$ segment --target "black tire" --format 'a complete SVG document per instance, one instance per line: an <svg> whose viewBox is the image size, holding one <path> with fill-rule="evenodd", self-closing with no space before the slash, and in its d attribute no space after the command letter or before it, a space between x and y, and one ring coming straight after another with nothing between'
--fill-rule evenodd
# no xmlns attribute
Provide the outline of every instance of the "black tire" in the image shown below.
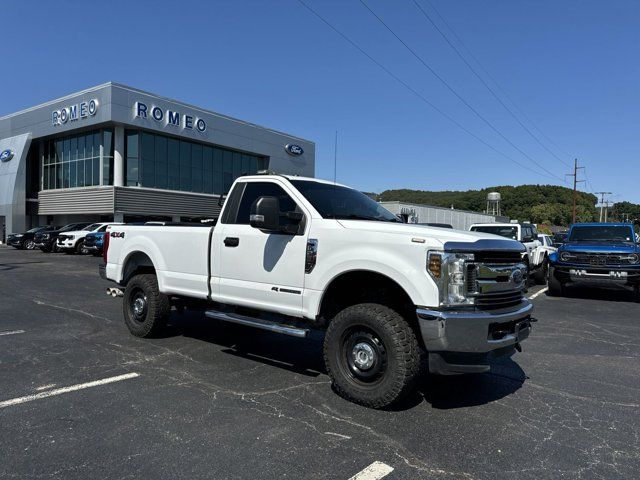
<svg viewBox="0 0 640 480"><path fill-rule="evenodd" d="M26 239L23 244L23 248L27 250L33 250L37 247L35 245L35 241L31 239Z"/></svg>
<svg viewBox="0 0 640 480"><path fill-rule="evenodd" d="M543 285L547 283L548 274L549 268L548 258L545 256L543 260L542 264L535 272L533 276L534 281L538 285Z"/></svg>
<svg viewBox="0 0 640 480"><path fill-rule="evenodd" d="M89 251L84 248L84 240L82 239L78 241L75 246L75 253L80 254L87 254L88 252Z"/></svg>
<svg viewBox="0 0 640 480"><path fill-rule="evenodd" d="M548 274L548 279L547 277L548 285L548 296L562 296L564 292L564 286L555 276L552 268L550 268Z"/></svg>
<svg viewBox="0 0 640 480"><path fill-rule="evenodd" d="M401 315L388 307L373 303L364 303L349 307L339 312L329 325L324 339L324 357L327 370L337 393L347 400L371 408L383 408L398 402L413 390L420 374L421 358L422 352L413 329Z"/></svg>
<svg viewBox="0 0 640 480"><path fill-rule="evenodd" d="M40 247L40 250L44 253L51 253L52 250L51 247L46 247L47 246L43 247Z"/></svg>
<svg viewBox="0 0 640 480"><path fill-rule="evenodd" d="M125 322L130 332L134 335L140 337L152 337L158 335L166 326L171 307L167 296L159 292L156 275L152 274L140 274L133 277L128 283L124 293L123 302L123 310Z"/></svg>

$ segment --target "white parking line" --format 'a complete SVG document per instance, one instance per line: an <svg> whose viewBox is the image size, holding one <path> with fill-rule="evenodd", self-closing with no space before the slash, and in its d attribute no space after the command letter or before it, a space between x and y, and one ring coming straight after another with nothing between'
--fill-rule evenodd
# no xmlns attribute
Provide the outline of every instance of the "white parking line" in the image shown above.
<svg viewBox="0 0 640 480"><path fill-rule="evenodd" d="M548 291L548 287L546 287L544 288L530 296L529 299L532 300L536 298L542 294Z"/></svg>
<svg viewBox="0 0 640 480"><path fill-rule="evenodd" d="M16 330L12 331L0 332L0 336L12 335L17 334L25 333L25 330Z"/></svg>
<svg viewBox="0 0 640 480"><path fill-rule="evenodd" d="M0 408L3 408L40 399L89 388L125 380L138 377L138 373L134 372L117 376L94 381L86 383L69 386L25 396L0 402Z"/></svg>
<svg viewBox="0 0 640 480"><path fill-rule="evenodd" d="M355 475L348 480L377 480L381 479L386 476L394 470L394 468L382 462L376 461Z"/></svg>

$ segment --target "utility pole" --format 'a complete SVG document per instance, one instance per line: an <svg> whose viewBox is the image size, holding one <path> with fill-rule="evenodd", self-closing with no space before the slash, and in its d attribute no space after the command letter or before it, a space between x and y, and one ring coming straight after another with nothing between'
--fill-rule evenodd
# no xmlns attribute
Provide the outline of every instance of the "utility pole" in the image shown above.
<svg viewBox="0 0 640 480"><path fill-rule="evenodd" d="M577 180L578 169L585 169L585 167L578 167L578 163L577 159L574 159L574 172L571 174L566 174L566 176L573 176L573 204L572 223L576 223L576 209L577 187L577 183L584 183L586 180Z"/></svg>
<svg viewBox="0 0 640 480"><path fill-rule="evenodd" d="M608 211L610 204L607 200L604 213L604 221L605 223L608 222Z"/></svg>
<svg viewBox="0 0 640 480"><path fill-rule="evenodd" d="M597 195L601 195L600 208L600 216L599 221L603 223L603 209L605 201L604 200L604 196L606 195L610 195L613 193L611 192L593 192ZM606 215L604 216L605 220L604 220L606 223Z"/></svg>

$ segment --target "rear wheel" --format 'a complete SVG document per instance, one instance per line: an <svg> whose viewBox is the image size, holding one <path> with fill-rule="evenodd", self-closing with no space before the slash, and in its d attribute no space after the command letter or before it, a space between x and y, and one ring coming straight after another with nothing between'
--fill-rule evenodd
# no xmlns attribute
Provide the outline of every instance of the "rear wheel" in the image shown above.
<svg viewBox="0 0 640 480"><path fill-rule="evenodd" d="M141 274L133 277L129 282L125 290L123 300L123 311L126 324L132 334L139 337L152 337L161 332L166 325L170 312L170 299L159 291L156 275L152 274Z"/></svg>
<svg viewBox="0 0 640 480"><path fill-rule="evenodd" d="M543 285L547 283L548 273L549 269L548 258L545 256L541 265L536 271L533 276L535 283L539 285Z"/></svg>
<svg viewBox="0 0 640 480"><path fill-rule="evenodd" d="M326 332L324 344L324 355L327 370L337 393L348 400L372 408L383 408L399 401L413 390L419 376L421 361L421 351L413 329L400 314L385 306L371 303L350 306L340 312L331 322Z"/></svg>

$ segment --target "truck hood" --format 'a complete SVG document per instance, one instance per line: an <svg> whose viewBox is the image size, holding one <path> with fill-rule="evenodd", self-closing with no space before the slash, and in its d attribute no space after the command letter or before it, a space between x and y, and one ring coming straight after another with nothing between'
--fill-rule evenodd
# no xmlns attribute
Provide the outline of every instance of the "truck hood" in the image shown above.
<svg viewBox="0 0 640 480"><path fill-rule="evenodd" d="M491 250L512 250L521 252L525 251L525 247L519 242L496 235L479 232L475 232L419 225L389 222L357 220L337 220L343 227L352 230L402 235L410 238L417 237L434 239L442 244L445 249L449 250L462 251L466 249Z"/></svg>
<svg viewBox="0 0 640 480"><path fill-rule="evenodd" d="M636 253L640 252L640 247L636 244L620 242L568 242L559 247L559 252L568 251L566 252L595 253Z"/></svg>

